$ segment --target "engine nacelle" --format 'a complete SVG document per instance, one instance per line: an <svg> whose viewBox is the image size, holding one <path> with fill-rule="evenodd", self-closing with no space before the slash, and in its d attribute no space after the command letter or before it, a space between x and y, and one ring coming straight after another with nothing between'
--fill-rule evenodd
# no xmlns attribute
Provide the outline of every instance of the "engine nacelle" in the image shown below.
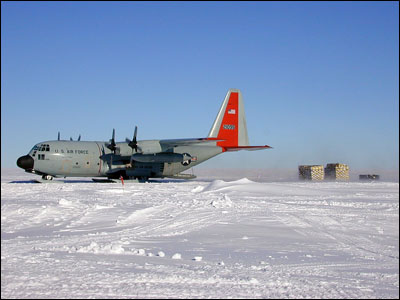
<svg viewBox="0 0 400 300"><path fill-rule="evenodd" d="M182 154L178 153L160 152L161 153L146 154L142 154L138 153L131 155L131 159L139 162L148 163L167 163L182 162L187 161L191 159L190 155L186 153Z"/></svg>

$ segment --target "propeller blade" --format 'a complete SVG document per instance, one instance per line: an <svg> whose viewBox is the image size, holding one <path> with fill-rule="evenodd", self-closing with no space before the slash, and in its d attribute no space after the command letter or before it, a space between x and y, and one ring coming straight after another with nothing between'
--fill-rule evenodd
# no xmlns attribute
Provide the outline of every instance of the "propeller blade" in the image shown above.
<svg viewBox="0 0 400 300"><path fill-rule="evenodd" d="M58 141L60 141L60 132L58 132Z"/></svg>
<svg viewBox="0 0 400 300"><path fill-rule="evenodd" d="M138 152L137 139L137 126L135 126L135 127L133 138L131 142L130 140L128 144L132 149L132 153L134 149L137 153Z"/></svg>
<svg viewBox="0 0 400 300"><path fill-rule="evenodd" d="M79 142L81 138L81 134L80 136L79 134L78 140Z"/></svg>
<svg viewBox="0 0 400 300"><path fill-rule="evenodd" d="M110 141L110 143L106 145L107 148L114 152L115 155L116 146L115 139L115 129L113 129L112 138Z"/></svg>
<svg viewBox="0 0 400 300"><path fill-rule="evenodd" d="M70 141L73 141L72 137L70 137Z"/></svg>
<svg viewBox="0 0 400 300"><path fill-rule="evenodd" d="M133 137L133 141L137 142L136 141L137 131L137 126L135 126L134 136Z"/></svg>

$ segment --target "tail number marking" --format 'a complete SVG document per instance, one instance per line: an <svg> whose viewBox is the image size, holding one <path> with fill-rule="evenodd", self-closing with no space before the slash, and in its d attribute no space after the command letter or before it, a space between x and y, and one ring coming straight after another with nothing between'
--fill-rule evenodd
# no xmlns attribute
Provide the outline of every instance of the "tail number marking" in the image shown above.
<svg viewBox="0 0 400 300"><path fill-rule="evenodd" d="M222 126L224 127L222 128L229 130L235 130L235 125L232 125L226 124Z"/></svg>

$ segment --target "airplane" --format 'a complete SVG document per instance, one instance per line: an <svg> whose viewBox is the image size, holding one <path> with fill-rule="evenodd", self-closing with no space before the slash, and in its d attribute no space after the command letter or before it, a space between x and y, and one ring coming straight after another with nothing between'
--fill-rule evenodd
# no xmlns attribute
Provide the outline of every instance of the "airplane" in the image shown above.
<svg viewBox="0 0 400 300"><path fill-rule="evenodd" d="M80 135L77 141L69 140L60 140L60 132L57 140L40 142L33 147L27 155L19 157L17 161L17 166L30 173L42 176L42 182L48 182L54 178L67 177L95 177L94 182L99 177L108 177L103 181L112 181L112 179L121 179L146 181L150 178L170 178L191 179L196 177L190 174L183 174L182 172L222 153L243 150L260 150L273 148L267 145L261 146L249 146L247 128L243 101L241 91L237 89L229 89L207 137L201 138L150 140L137 141L137 125L135 128L132 140L127 138L124 142L115 142L115 128L109 142L89 141L80 141Z"/></svg>

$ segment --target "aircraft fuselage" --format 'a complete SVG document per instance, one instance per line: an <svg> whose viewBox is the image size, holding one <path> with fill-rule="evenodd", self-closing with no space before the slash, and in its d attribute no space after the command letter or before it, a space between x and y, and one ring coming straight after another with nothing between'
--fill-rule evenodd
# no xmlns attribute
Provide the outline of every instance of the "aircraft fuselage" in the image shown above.
<svg viewBox="0 0 400 300"><path fill-rule="evenodd" d="M116 154L107 147L107 142L89 141L45 141L35 145L27 156L21 157L28 161L30 156L33 160L33 165L23 165L20 160L16 164L27 171L40 175L48 175L56 177L101 177L118 178L122 175L123 177L142 178L172 176L192 167L216 155L222 153L222 148L214 145L207 145L179 146L172 149L158 149L162 152L151 154L136 154L127 143L115 143L119 150ZM138 141L139 145L151 144L156 145L157 140L151 141Z"/></svg>

